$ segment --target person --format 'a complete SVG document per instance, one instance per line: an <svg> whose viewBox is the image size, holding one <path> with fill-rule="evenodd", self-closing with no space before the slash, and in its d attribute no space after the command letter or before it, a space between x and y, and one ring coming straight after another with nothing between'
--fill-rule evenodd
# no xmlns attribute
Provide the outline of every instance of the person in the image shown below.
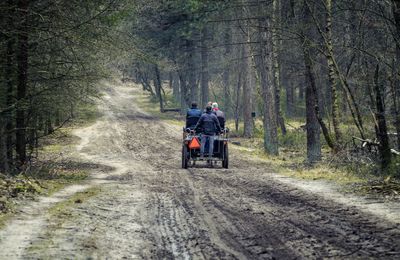
<svg viewBox="0 0 400 260"><path fill-rule="evenodd" d="M225 127L225 116L224 112L219 109L218 103L214 102L213 104L212 102L212 108L213 112L217 117L221 127L223 130Z"/></svg>
<svg viewBox="0 0 400 260"><path fill-rule="evenodd" d="M207 107L208 106L212 107L212 103L214 102L209 101L206 106ZM206 113L206 109L205 110L204 108L203 113Z"/></svg>
<svg viewBox="0 0 400 260"><path fill-rule="evenodd" d="M202 114L201 110L197 108L197 104L196 102L192 102L191 104L191 108L189 109L188 110L186 116L186 128L193 129L195 129L194 128L198 122Z"/></svg>
<svg viewBox="0 0 400 260"><path fill-rule="evenodd" d="M215 135L217 133L221 132L221 127L218 120L216 115L212 113L212 107L207 105L206 109L206 113L202 114L202 115L199 120L195 127L195 132L196 130L201 128L203 130L203 134L201 138L201 144L200 153L201 157L204 157L205 148L207 140L209 141L209 146L208 157L211 158L213 154Z"/></svg>

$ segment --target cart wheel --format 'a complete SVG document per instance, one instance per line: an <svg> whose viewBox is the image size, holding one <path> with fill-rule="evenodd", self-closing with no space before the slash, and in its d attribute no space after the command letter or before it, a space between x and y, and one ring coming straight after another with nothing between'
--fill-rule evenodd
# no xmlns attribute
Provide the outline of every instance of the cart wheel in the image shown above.
<svg viewBox="0 0 400 260"><path fill-rule="evenodd" d="M229 165L229 158L228 145L226 144L225 143L223 152L224 154L224 161L223 159L222 164L223 168L224 168L228 169Z"/></svg>
<svg viewBox="0 0 400 260"><path fill-rule="evenodd" d="M187 159L188 155L187 157L188 150L186 145L183 145L182 150L182 167L183 169L187 169L188 167L188 157Z"/></svg>

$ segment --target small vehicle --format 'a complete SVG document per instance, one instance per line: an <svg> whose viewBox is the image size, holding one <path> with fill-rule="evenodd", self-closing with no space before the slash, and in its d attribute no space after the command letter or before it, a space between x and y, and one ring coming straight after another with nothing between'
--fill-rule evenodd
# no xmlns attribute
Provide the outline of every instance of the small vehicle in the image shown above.
<svg viewBox="0 0 400 260"><path fill-rule="evenodd" d="M200 146L202 135L201 133L197 133L193 130L187 129L184 128L183 134L182 153L182 168L186 169L191 166L193 166L199 161L205 161L212 166L218 164L218 162L222 162L222 167L227 169L229 166L229 155L228 151L229 133L229 129L225 128L222 133L217 136L214 141L214 150L212 155L210 158L207 152L205 152L204 157L201 157L200 152ZM206 147L205 151L208 151L208 145L206 142Z"/></svg>

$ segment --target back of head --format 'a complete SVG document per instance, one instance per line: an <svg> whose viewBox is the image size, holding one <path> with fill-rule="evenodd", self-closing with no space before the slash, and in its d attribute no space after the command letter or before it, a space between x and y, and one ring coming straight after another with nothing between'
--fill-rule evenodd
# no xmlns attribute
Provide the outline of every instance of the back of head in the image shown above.
<svg viewBox="0 0 400 260"><path fill-rule="evenodd" d="M218 103L214 102L213 104L212 102L212 108L215 109L213 108L218 108Z"/></svg>
<svg viewBox="0 0 400 260"><path fill-rule="evenodd" d="M191 108L195 108L193 109L197 108L197 103L196 102L192 102L191 104Z"/></svg>
<svg viewBox="0 0 400 260"><path fill-rule="evenodd" d="M206 112L208 112L206 113L211 112L212 108L211 106L207 105L206 108Z"/></svg>

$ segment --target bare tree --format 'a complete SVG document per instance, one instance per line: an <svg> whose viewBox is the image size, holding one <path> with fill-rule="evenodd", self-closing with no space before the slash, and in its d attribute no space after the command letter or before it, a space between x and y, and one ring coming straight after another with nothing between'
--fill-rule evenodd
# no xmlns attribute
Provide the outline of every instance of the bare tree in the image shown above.
<svg viewBox="0 0 400 260"><path fill-rule="evenodd" d="M209 71L208 58L208 49L207 40L209 37L209 31L207 26L206 24L202 30L201 49L201 80L201 107L205 107L205 106L209 100L209 74L208 69Z"/></svg>

